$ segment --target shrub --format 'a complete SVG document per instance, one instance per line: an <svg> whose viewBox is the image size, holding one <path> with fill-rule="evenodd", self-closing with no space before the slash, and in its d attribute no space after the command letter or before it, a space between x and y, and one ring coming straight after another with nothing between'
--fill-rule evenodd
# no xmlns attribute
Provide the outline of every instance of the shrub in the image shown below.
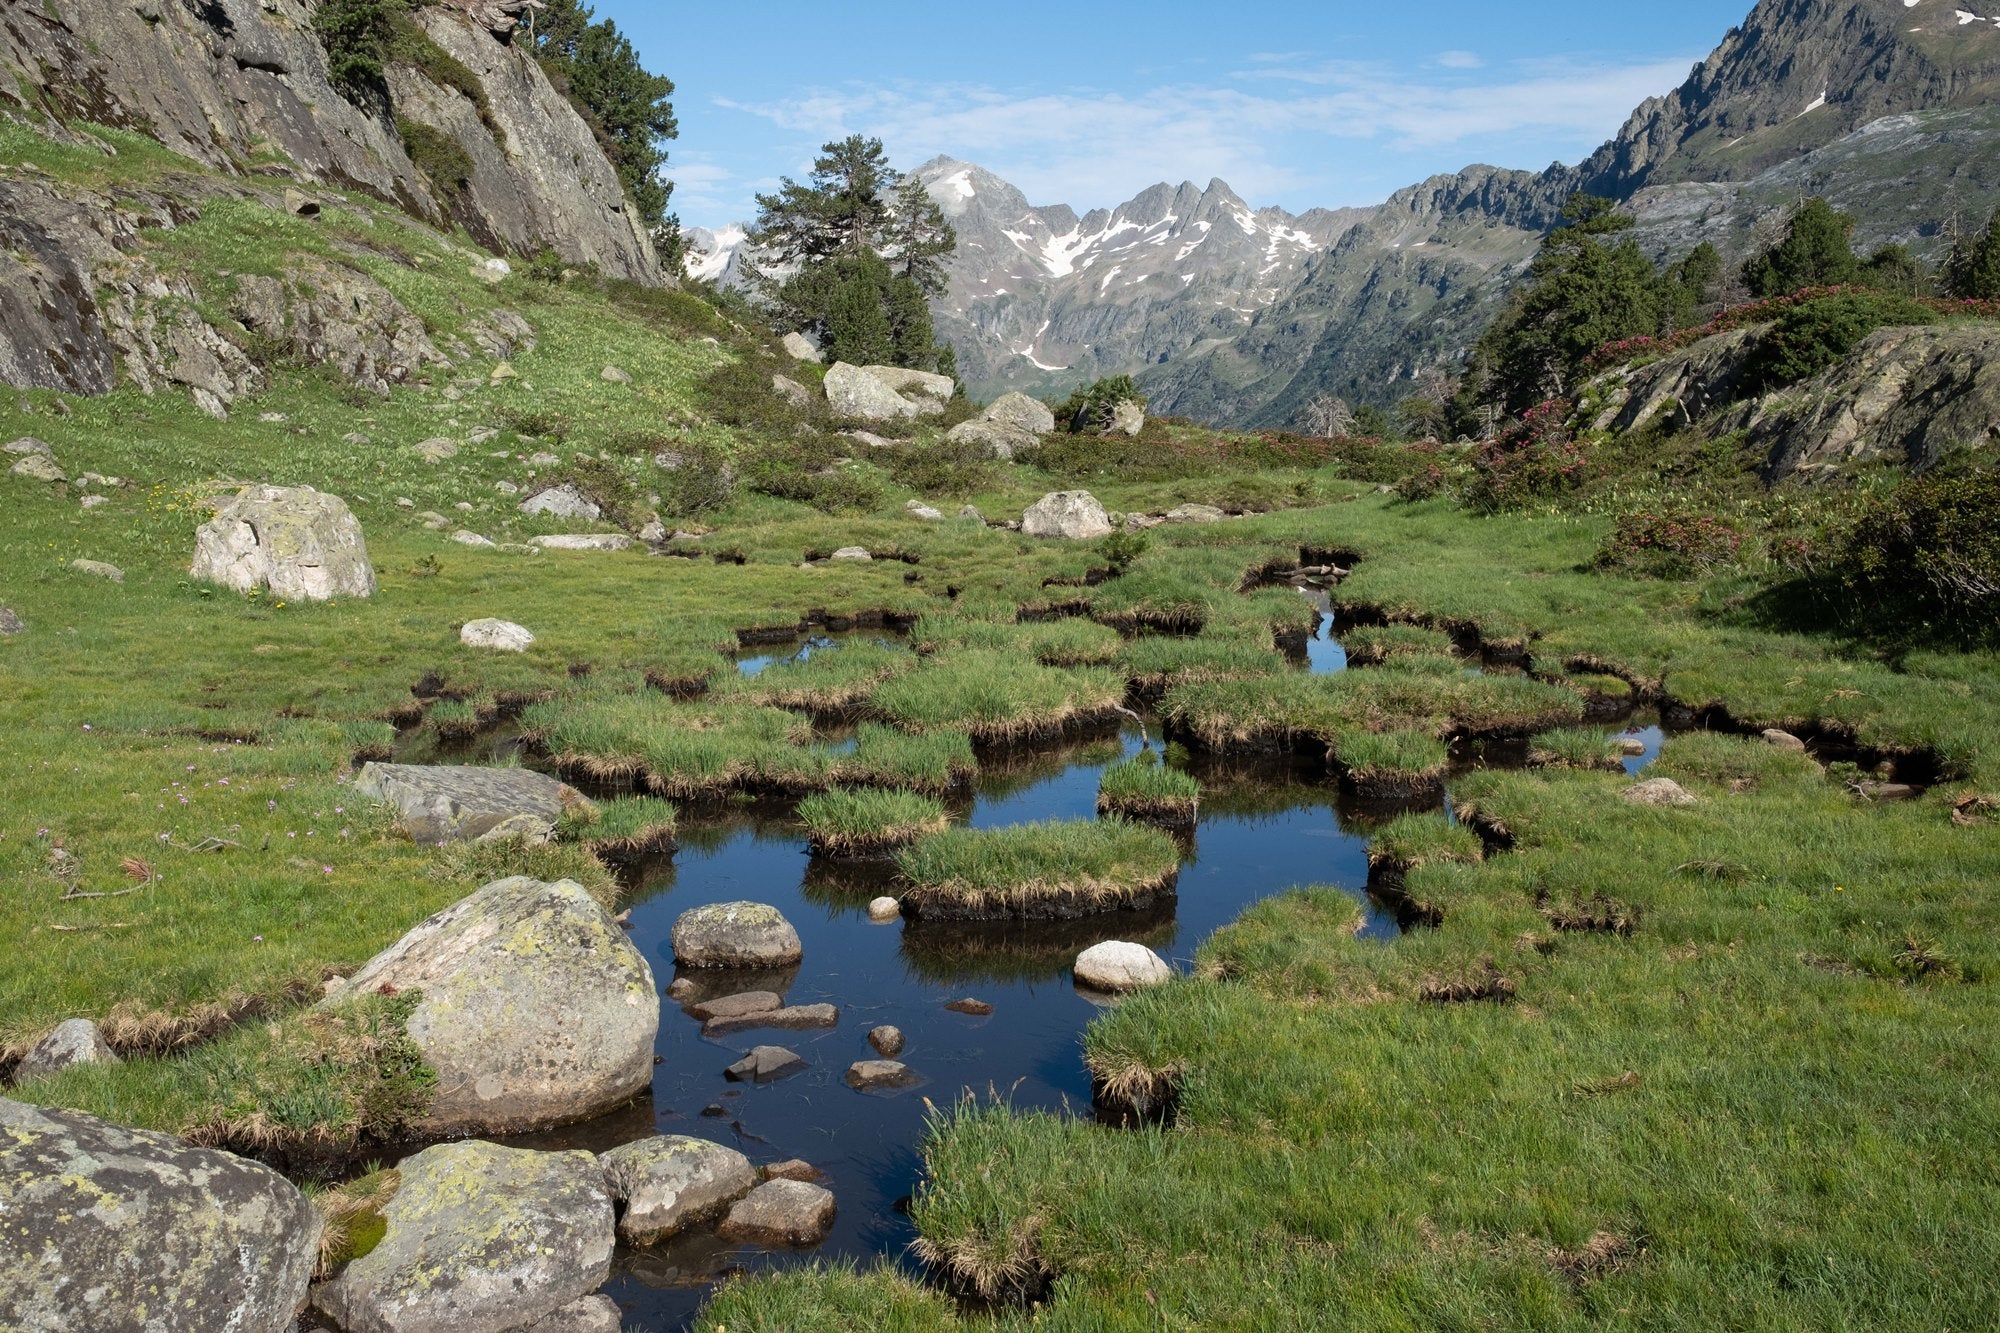
<svg viewBox="0 0 2000 1333"><path fill-rule="evenodd" d="M1837 543L1831 573L1845 589L1860 616L1896 632L1939 636L1976 644L2000 644L2000 473L1988 471L1909 478L1880 504L1871 507Z"/></svg>
<svg viewBox="0 0 2000 1333"><path fill-rule="evenodd" d="M1498 438L1482 445L1473 457L1473 472L1466 499L1476 510L1496 512L1566 495L1580 488L1597 469L1587 445L1571 436L1566 424L1574 407L1568 400L1552 399L1528 410L1517 427Z"/></svg>
<svg viewBox="0 0 2000 1333"><path fill-rule="evenodd" d="M900 485L924 495L969 496L979 491L992 479L994 468L986 446L973 441L954 441L947 437L931 441L902 442L871 456L884 463L891 477Z"/></svg>
<svg viewBox="0 0 2000 1333"><path fill-rule="evenodd" d="M1098 551L1104 558L1111 573L1115 576L1123 576L1133 563L1146 553L1151 541L1141 532L1122 527L1118 531L1103 539L1099 544Z"/></svg>
<svg viewBox="0 0 2000 1333"><path fill-rule="evenodd" d="M734 497L736 486L735 472L722 451L709 444L685 445L674 450L681 460L678 466L669 471L659 487L661 513L680 518L694 518L726 507Z"/></svg>
<svg viewBox="0 0 2000 1333"><path fill-rule="evenodd" d="M1885 327L1937 324L1939 316L1930 306L1909 297L1861 291L1846 291L1800 303L1785 311L1759 342L1746 372L1749 383L1765 391L1806 380L1842 360L1872 332Z"/></svg>
<svg viewBox="0 0 2000 1333"><path fill-rule="evenodd" d="M314 28L326 53L330 81L348 98L382 95L385 70L396 36L396 19L405 12L404 0L324 0L314 17Z"/></svg>
<svg viewBox="0 0 2000 1333"><path fill-rule="evenodd" d="M1685 579L1702 575L1735 559L1745 538L1739 527L1714 514L1665 510L1635 512L1621 516L1595 556L1596 567L1663 579Z"/></svg>
<svg viewBox="0 0 2000 1333"><path fill-rule="evenodd" d="M449 210L455 207L469 186L474 167L471 157L458 142L429 125L398 116L395 125L404 148L411 161L430 183L440 202Z"/></svg>

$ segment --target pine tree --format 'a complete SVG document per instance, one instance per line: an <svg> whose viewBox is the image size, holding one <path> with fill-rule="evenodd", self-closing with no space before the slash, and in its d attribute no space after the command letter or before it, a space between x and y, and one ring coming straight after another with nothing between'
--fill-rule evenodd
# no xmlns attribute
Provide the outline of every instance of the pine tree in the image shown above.
<svg viewBox="0 0 2000 1333"><path fill-rule="evenodd" d="M858 365L896 365L897 344L886 307L893 276L885 262L871 250L856 254L840 256L824 267L827 299L823 322L824 338L833 360Z"/></svg>
<svg viewBox="0 0 2000 1333"><path fill-rule="evenodd" d="M1741 277L1753 296L1761 299L1787 295L1808 288L1848 285L1862 281L1863 266L1850 247L1855 218L1836 210L1822 197L1809 198L1791 219L1785 236L1777 245L1745 262Z"/></svg>
<svg viewBox="0 0 2000 1333"><path fill-rule="evenodd" d="M2000 300L2000 212L1996 212L1984 231L1961 237L1948 259L1942 277L1942 284L1947 294L1961 300Z"/></svg>
<svg viewBox="0 0 2000 1333"><path fill-rule="evenodd" d="M922 181L910 176L898 185L886 231L884 252L900 276L915 283L928 297L942 296L949 286L944 262L957 250L957 233Z"/></svg>
<svg viewBox="0 0 2000 1333"><path fill-rule="evenodd" d="M886 293L886 313L895 350L893 364L914 369L931 370L937 365L938 352L928 298L924 289L915 278L897 272L892 277Z"/></svg>
<svg viewBox="0 0 2000 1333"><path fill-rule="evenodd" d="M1699 320L1703 308L1714 302L1716 290L1724 275L1724 263L1720 254L1712 244L1704 242L1684 258L1667 269L1662 278L1661 299L1663 322L1667 332L1691 327Z"/></svg>
<svg viewBox="0 0 2000 1333"><path fill-rule="evenodd" d="M882 141L857 135L824 146L807 184L784 178L777 194L756 196L760 214L749 240L759 252L778 265L812 264L883 247L891 208L887 198L901 185L901 175L888 165Z"/></svg>
<svg viewBox="0 0 2000 1333"><path fill-rule="evenodd" d="M1547 236L1530 270L1530 281L1504 317L1481 339L1482 362L1490 368L1489 394L1514 413L1570 391L1590 354L1606 343L1657 331L1660 323L1660 281L1654 267L1631 239L1615 239L1633 225L1633 218L1617 213L1612 200L1579 194L1565 207L1563 224Z"/></svg>

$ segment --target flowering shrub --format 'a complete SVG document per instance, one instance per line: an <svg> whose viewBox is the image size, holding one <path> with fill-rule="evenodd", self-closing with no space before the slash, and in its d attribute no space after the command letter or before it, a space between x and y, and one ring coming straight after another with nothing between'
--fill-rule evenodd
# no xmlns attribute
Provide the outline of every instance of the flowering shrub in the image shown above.
<svg viewBox="0 0 2000 1333"><path fill-rule="evenodd" d="M1805 289L1782 297L1771 298L1725 309L1707 324L1663 336L1643 336L1606 343L1589 356L1584 372L1592 376L1618 366L1663 357L1709 337L1753 325L1774 322L1796 307L1838 296L1881 296L1880 292L1864 287L1843 286ZM1942 319L1963 318L2000 319L2000 301L1939 298L1907 298Z"/></svg>
<svg viewBox="0 0 2000 1333"><path fill-rule="evenodd" d="M1592 457L1589 445L1571 436L1567 425L1575 406L1568 399L1551 399L1525 412L1520 423L1506 434L1480 445L1472 459L1473 474L1465 498L1473 507L1488 512L1522 507L1535 501L1558 497L1573 492L1604 469Z"/></svg>
<svg viewBox="0 0 2000 1333"><path fill-rule="evenodd" d="M1659 578L1684 579L1703 574L1736 558L1745 538L1741 530L1728 520L1710 513L1671 511L1641 511L1622 515L1596 555L1597 567Z"/></svg>

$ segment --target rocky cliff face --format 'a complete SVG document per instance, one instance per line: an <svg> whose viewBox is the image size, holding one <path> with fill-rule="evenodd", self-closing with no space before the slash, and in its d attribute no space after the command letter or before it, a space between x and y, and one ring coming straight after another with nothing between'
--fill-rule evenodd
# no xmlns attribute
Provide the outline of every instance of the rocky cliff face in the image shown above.
<svg viewBox="0 0 2000 1333"><path fill-rule="evenodd" d="M392 67L390 81L395 113L443 132L470 157L474 170L463 192L431 181L412 162L386 110L350 104L328 81L325 55L311 27L317 0L135 0L51 0L0 7L0 113L74 140L90 123L134 130L214 171L282 176L365 191L433 222L460 221L485 243L525 254L551 248L571 262L594 262L611 275L657 283L658 263L588 127L526 52L510 42L520 0L461 1L423 8L418 18L433 41L476 74L487 95L485 114L461 91L441 88L410 67Z"/></svg>

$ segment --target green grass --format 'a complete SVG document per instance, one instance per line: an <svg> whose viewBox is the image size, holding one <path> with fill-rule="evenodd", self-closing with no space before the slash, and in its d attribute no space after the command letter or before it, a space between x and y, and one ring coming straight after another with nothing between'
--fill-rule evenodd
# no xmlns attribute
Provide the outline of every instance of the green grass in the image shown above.
<svg viewBox="0 0 2000 1333"><path fill-rule="evenodd" d="M969 649L939 654L918 669L879 685L872 698L875 710L898 727L917 733L958 732L981 744L1012 743L1057 736L1074 727L1107 721L1123 698L1123 680L1105 669L1054 669L996 650Z"/></svg>
<svg viewBox="0 0 2000 1333"><path fill-rule="evenodd" d="M1347 654L1351 666L1379 665L1394 658L1413 655L1450 656L1454 653L1453 640L1441 631L1408 624L1385 625L1344 628L1338 631L1338 637Z"/></svg>
<svg viewBox="0 0 2000 1333"><path fill-rule="evenodd" d="M972 744L966 735L948 732L913 734L875 723L862 723L858 730L856 748L840 761L839 770L843 782L908 789L938 795L966 785L979 770Z"/></svg>
<svg viewBox="0 0 2000 1333"><path fill-rule="evenodd" d="M1531 762L1539 766L1622 771L1622 765L1612 751L1610 740L1602 730L1582 727L1559 729L1537 735L1532 740L1530 754Z"/></svg>
<svg viewBox="0 0 2000 1333"><path fill-rule="evenodd" d="M1157 830L1116 819L1050 823L987 830L954 828L926 838L899 852L896 865L909 886L902 897L907 909L920 918L947 920L1054 919L1146 906L1171 888L1180 867L1180 850L1172 838Z"/></svg>
<svg viewBox="0 0 2000 1333"><path fill-rule="evenodd" d="M1385 731L1349 731L1335 737L1332 758L1346 780L1363 794L1383 796L1411 796L1436 790L1450 761L1446 744L1431 733L1405 730Z"/></svg>
<svg viewBox="0 0 2000 1333"><path fill-rule="evenodd" d="M944 806L936 798L906 791L844 788L808 796L798 807L799 820L805 825L814 854L843 857L879 855L945 829L949 823Z"/></svg>
<svg viewBox="0 0 2000 1333"><path fill-rule="evenodd" d="M917 658L906 649L881 643L849 642L834 650L817 652L804 661L776 663L754 677L742 681L731 692L748 700L776 707L809 711L821 714L839 714L853 710L865 703L880 684L918 666Z"/></svg>
<svg viewBox="0 0 2000 1333"><path fill-rule="evenodd" d="M1107 666L1119 656L1123 640L1116 630L1080 618L1033 623L978 619L953 612L923 616L912 629L911 642L919 651L931 654L956 647L1025 654L1047 667Z"/></svg>
<svg viewBox="0 0 2000 1333"><path fill-rule="evenodd" d="M678 812L671 803L648 797L628 795L597 804L592 817L565 816L558 826L558 836L576 842L600 860L616 860L670 853L677 847Z"/></svg>
<svg viewBox="0 0 2000 1333"><path fill-rule="evenodd" d="M1156 698L1173 685L1198 682L1256 678L1286 670L1285 660L1270 646L1236 634L1215 635L1206 633L1196 638L1145 636L1126 642L1117 656L1117 667L1126 674L1132 689L1147 697Z"/></svg>
<svg viewBox="0 0 2000 1333"><path fill-rule="evenodd" d="M1100 815L1113 815L1138 822L1191 826L1197 818L1201 786L1193 776L1160 762L1158 754L1148 751L1137 757L1105 769L1100 781L1097 808Z"/></svg>

